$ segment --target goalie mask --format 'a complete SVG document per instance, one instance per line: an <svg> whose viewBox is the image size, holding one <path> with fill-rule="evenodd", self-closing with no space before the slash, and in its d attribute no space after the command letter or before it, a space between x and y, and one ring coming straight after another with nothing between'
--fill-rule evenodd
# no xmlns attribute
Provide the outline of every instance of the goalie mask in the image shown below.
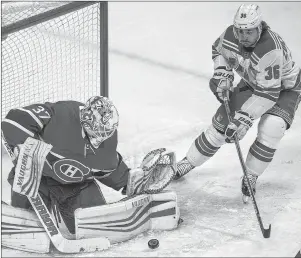
<svg viewBox="0 0 301 258"><path fill-rule="evenodd" d="M94 96L89 99L86 103L84 107L80 111L80 122L83 128L87 134L91 143L94 148L98 148L100 144L113 135L118 126L119 121L119 117L118 112L116 108L113 104L108 98L100 96Z"/></svg>

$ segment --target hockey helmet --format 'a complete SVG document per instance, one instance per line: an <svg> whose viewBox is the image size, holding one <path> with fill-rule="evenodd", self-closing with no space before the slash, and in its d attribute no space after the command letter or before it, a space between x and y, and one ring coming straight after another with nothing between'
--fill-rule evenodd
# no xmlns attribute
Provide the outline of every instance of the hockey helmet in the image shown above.
<svg viewBox="0 0 301 258"><path fill-rule="evenodd" d="M119 115L117 110L112 101L105 97L101 96L93 96L87 101L85 105L80 111L80 122L83 128L88 136L93 147L98 148L100 144L113 135L118 126L119 120Z"/></svg>
<svg viewBox="0 0 301 258"><path fill-rule="evenodd" d="M248 30L257 29L258 33L255 37L251 38L250 36L249 40L244 40L247 42L240 42L244 45L255 45L258 41L260 37L262 30L262 14L259 6L255 4L242 4L238 9L234 17L233 25L234 25L233 29L235 37L240 40L239 35L241 30Z"/></svg>
<svg viewBox="0 0 301 258"><path fill-rule="evenodd" d="M242 4L237 11L234 17L234 21L233 23L236 28L241 29L251 29L256 28L260 26L262 22L262 14L260 9L258 5L254 4Z"/></svg>

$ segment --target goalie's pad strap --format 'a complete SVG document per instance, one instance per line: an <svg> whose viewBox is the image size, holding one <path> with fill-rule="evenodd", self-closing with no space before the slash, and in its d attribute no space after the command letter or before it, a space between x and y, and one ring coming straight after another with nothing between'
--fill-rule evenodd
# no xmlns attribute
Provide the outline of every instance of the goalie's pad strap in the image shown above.
<svg viewBox="0 0 301 258"><path fill-rule="evenodd" d="M24 143L25 144L20 145L20 149L16 167L15 168L15 175L13 185L13 191L26 196L36 198L39 188L42 175L43 168L47 154L51 151L52 145L46 143L36 139L28 137Z"/></svg>

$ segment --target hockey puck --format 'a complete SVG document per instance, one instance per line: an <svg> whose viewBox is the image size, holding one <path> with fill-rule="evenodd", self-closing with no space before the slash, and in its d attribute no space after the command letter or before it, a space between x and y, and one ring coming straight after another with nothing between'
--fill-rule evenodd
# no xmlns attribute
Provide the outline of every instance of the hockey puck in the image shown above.
<svg viewBox="0 0 301 258"><path fill-rule="evenodd" d="M152 239L148 241L148 244L149 248L153 249L158 248L159 244L159 241L156 239Z"/></svg>
<svg viewBox="0 0 301 258"><path fill-rule="evenodd" d="M184 220L181 218L179 218L178 222L178 226L183 223Z"/></svg>

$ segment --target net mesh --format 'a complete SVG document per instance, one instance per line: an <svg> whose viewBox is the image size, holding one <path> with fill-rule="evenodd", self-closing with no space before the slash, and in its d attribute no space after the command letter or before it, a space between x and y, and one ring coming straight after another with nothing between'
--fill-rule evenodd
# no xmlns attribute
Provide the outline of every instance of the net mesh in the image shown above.
<svg viewBox="0 0 301 258"><path fill-rule="evenodd" d="M96 3L35 25L10 34L2 40L2 120L11 108L19 107L34 103L39 103L47 101L74 100L85 102L89 97L100 94L100 18L100 3ZM2 27L64 5L70 2L26 2L20 3L14 2L10 3L2 4Z"/></svg>
<svg viewBox="0 0 301 258"><path fill-rule="evenodd" d="M3 2L2 5L2 12L3 16L1 21L2 23L1 27L9 25L22 20L26 18L29 18L35 15L39 14L44 13L47 11L52 10L61 6L63 6L72 2L18 2L20 3L12 2Z"/></svg>

